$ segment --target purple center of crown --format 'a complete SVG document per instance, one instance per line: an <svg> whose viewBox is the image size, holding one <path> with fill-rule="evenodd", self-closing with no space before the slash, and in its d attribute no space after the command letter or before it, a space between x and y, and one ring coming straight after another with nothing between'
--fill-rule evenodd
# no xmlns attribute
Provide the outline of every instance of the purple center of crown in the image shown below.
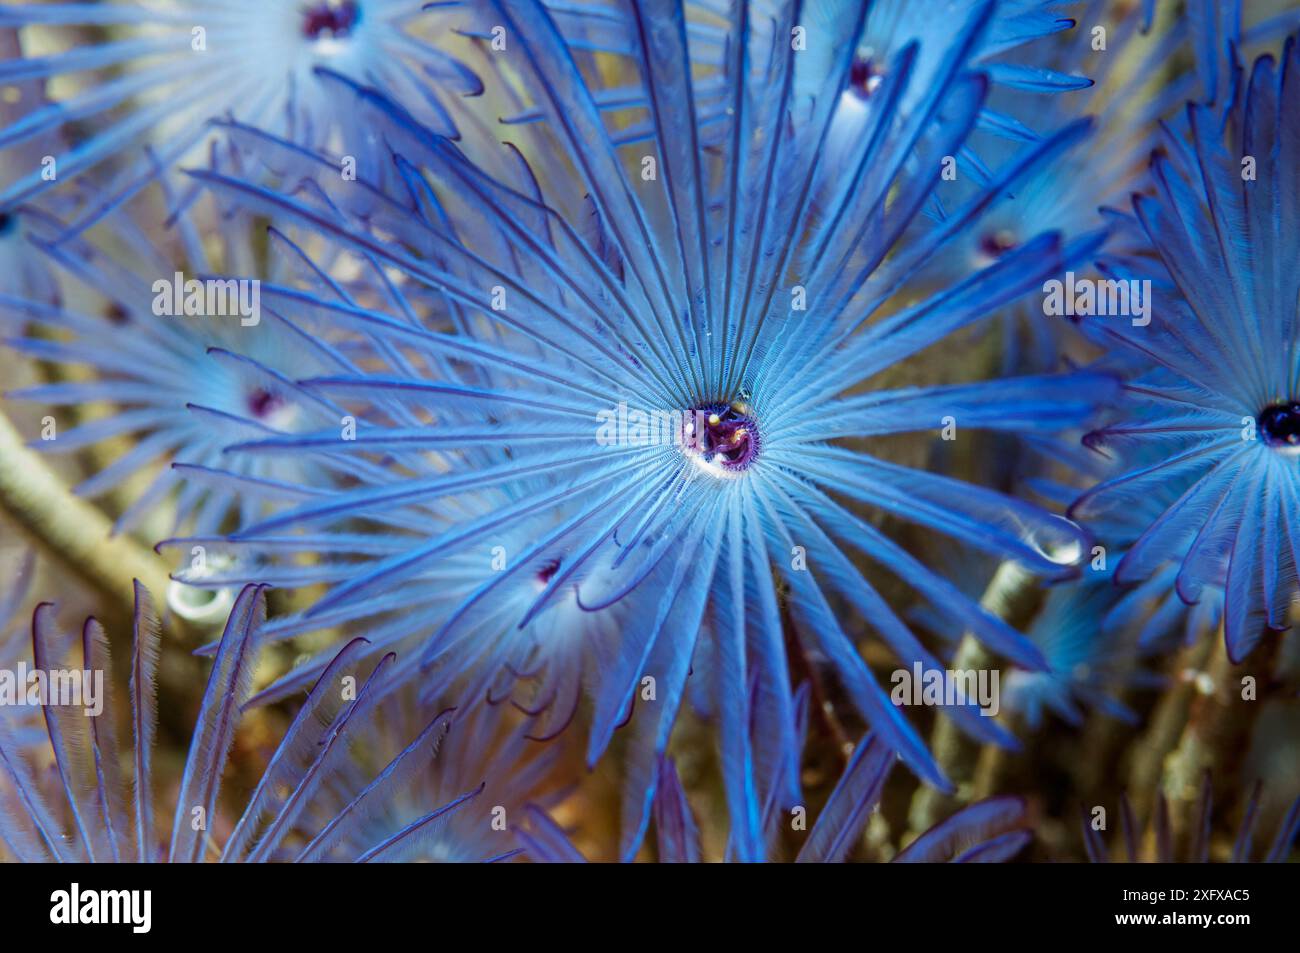
<svg viewBox="0 0 1300 953"><path fill-rule="evenodd" d="M994 232L988 232L982 235L979 241L980 251L989 258L997 259L1017 246L1015 236L1007 230L1001 230Z"/></svg>
<svg viewBox="0 0 1300 953"><path fill-rule="evenodd" d="M685 445L709 462L731 471L742 471L751 465L759 453L761 442L756 420L745 404L709 404L692 410L686 421Z"/></svg>
<svg viewBox="0 0 1300 953"><path fill-rule="evenodd" d="M270 416L284 404L283 399L278 395L263 388L259 388L248 395L248 408L254 417L260 420L264 420Z"/></svg>
<svg viewBox="0 0 1300 953"><path fill-rule="evenodd" d="M303 24L303 35L313 42L322 38L344 38L352 31L359 18L359 10L355 0L342 0L338 2L331 0L323 0L305 9Z"/></svg>
<svg viewBox="0 0 1300 953"><path fill-rule="evenodd" d="M849 89L861 99L869 99L883 79L883 72L872 57L860 54L855 56L850 67Z"/></svg>
<svg viewBox="0 0 1300 953"><path fill-rule="evenodd" d="M1289 403L1272 405L1260 413L1257 419L1258 429L1266 445L1273 447L1300 447L1300 401Z"/></svg>
<svg viewBox="0 0 1300 953"><path fill-rule="evenodd" d="M537 579L543 585L547 585L561 566L561 558L555 558L544 564L537 572Z"/></svg>

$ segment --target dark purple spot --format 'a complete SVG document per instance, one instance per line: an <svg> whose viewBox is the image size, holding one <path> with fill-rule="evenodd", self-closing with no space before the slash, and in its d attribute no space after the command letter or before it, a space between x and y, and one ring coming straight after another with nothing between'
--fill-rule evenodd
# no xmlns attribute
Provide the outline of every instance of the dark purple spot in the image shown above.
<svg viewBox="0 0 1300 953"><path fill-rule="evenodd" d="M1273 447L1300 447L1300 401L1290 403L1272 405L1260 413L1257 419L1258 428L1266 445Z"/></svg>
<svg viewBox="0 0 1300 953"><path fill-rule="evenodd" d="M761 441L756 421L745 404L712 404L693 409L686 422L687 432L684 441L687 447L702 455L707 461L716 463L725 469L739 471L750 466L759 453Z"/></svg>
<svg viewBox="0 0 1300 953"><path fill-rule="evenodd" d="M980 251L989 258L997 259L1007 252L1017 247L1017 241L1011 232L1004 230L994 232L989 232L982 235L979 241Z"/></svg>
<svg viewBox="0 0 1300 953"><path fill-rule="evenodd" d="M544 564L537 572L537 577L542 585L547 585L560 567L561 561L558 557Z"/></svg>
<svg viewBox="0 0 1300 953"><path fill-rule="evenodd" d="M282 406L284 402L279 395L259 387L248 396L248 407L253 416L258 419L266 419Z"/></svg>
<svg viewBox="0 0 1300 953"><path fill-rule="evenodd" d="M359 20L359 10L355 0L343 0L339 2L332 0L323 0L304 10L303 35L313 41L323 38L342 38L348 36Z"/></svg>
<svg viewBox="0 0 1300 953"><path fill-rule="evenodd" d="M860 54L855 56L850 68L849 87L851 91L861 99L868 99L873 93L882 80L883 72L875 61L869 56Z"/></svg>
<svg viewBox="0 0 1300 953"><path fill-rule="evenodd" d="M0 235L4 235L12 229L16 222L16 217L7 212L0 211Z"/></svg>

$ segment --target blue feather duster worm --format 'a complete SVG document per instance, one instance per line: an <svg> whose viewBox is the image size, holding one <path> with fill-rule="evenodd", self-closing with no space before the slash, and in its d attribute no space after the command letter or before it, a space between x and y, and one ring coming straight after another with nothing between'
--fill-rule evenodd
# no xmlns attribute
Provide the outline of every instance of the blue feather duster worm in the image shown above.
<svg viewBox="0 0 1300 953"><path fill-rule="evenodd" d="M179 215L165 244L130 216L117 218L117 249L111 255L83 240L36 242L44 263L79 293L75 304L0 292L0 327L9 348L61 370L54 380L5 393L9 400L29 402L49 411L55 426L31 446L50 454L72 454L132 437L130 450L108 460L76 488L90 499L129 489L133 495L116 522L119 530L134 529L162 513L153 525L208 534L223 529L237 509L245 522L259 515L252 497L182 481L173 467L212 468L232 462L222 453L229 444L270 434L315 429L339 417L338 407L296 386L296 379L350 368L350 363L319 338L262 314L255 282L224 277L255 268L258 254L254 244L261 231L245 216ZM271 481L303 477L296 464L261 460L241 471L248 480ZM90 421L80 419L79 409L100 402L115 411ZM272 243L286 240L271 230ZM200 229L209 220L218 227Z"/></svg>
<svg viewBox="0 0 1300 953"><path fill-rule="evenodd" d="M104 679L99 709L90 716L53 698L40 707L46 730L36 745L0 721L0 843L14 859L107 862L321 860L379 861L408 860L493 861L518 855L509 824L527 801L544 804L551 753L525 749L524 738L488 709L462 717L446 710L419 724L389 679L393 656L386 656L366 675L362 638L341 649L305 698L236 819L227 821L220 808L223 778L251 687L266 609L264 587L249 586L238 595L219 645L200 705L173 808L160 807L153 758L158 725L157 681L161 628L148 592L137 585L134 635L129 662L129 703L114 691L108 639L93 618L71 638L60 631L49 603L37 607L32 624L32 663L43 672L91 672ZM124 726L133 742L130 752L117 741Z"/></svg>
<svg viewBox="0 0 1300 953"><path fill-rule="evenodd" d="M168 169L214 142L209 120L227 115L264 126L314 147L346 141L355 160L363 164L384 146L369 130L338 110L319 72L328 70L381 84L442 134L455 135L455 100L482 93L482 82L470 67L413 27L413 21L429 19L418 5L396 0L313 0L301 3L268 3L261 0L190 0L160 8L113 3L9 4L0 8L0 31L23 31L52 52L15 57L0 65L0 84L57 82L71 90L66 96L28 110L0 133L0 150L22 149L33 141L54 140L45 155L36 154L0 190L0 209L9 209L89 171L109 168L95 195L85 195L71 233L98 223ZM455 21L442 12L433 15L442 31L454 29Z"/></svg>
<svg viewBox="0 0 1300 953"><path fill-rule="evenodd" d="M1289 39L1279 64L1271 55L1259 58L1246 79L1239 68L1232 73L1230 101L1187 106L1187 138L1171 133L1151 162L1157 195L1136 197L1133 205L1159 259L1114 266L1117 277L1151 282L1155 301L1149 327L1122 320L1097 319L1098 330L1117 346L1138 354L1154 368L1125 388L1132 408L1129 415L1090 435L1090 443L1123 454L1147 454L1147 461L1099 484L1073 505L1076 518L1094 521L1138 501L1160 500L1160 510L1115 569L1120 583L1145 579L1171 559L1179 565L1173 585L1184 602L1197 603L1209 587L1224 587L1225 640L1231 660L1242 660L1268 631L1284 630L1297 583L1295 546L1291 533L1297 499L1297 331L1295 262L1300 235L1293 226L1297 169L1297 50Z"/></svg>
<svg viewBox="0 0 1300 953"><path fill-rule="evenodd" d="M839 149L844 163L823 162L863 29L859 5L806 10L811 47L801 51L793 6L762 31L749 4L736 6L720 71L732 98L719 125L701 122L685 17L673 4L635 6L626 45L650 138L619 146L619 122L597 103L599 86L541 5L514 1L493 6L540 118L510 180L491 178L380 91L350 83L369 122L386 124L403 183L338 183L333 158L317 159L316 190L278 189L219 171L195 171L219 195L314 232L361 262L376 262L443 297L441 317L421 322L381 288L370 298L264 286L264 300L288 322L330 320L338 332L385 345L363 372L320 376L303 385L349 404L356 427L246 441L229 452L300 460L343 453L357 460L358 484L339 493L313 486L288 488L286 511L240 529L227 553L249 578L265 578L265 561L295 547L327 555L326 563L279 572L327 585L326 594L279 635L380 616L382 640L425 639L424 667L463 676L476 691L508 670L534 670L556 648L533 630L552 613L605 614L607 636L591 640L591 762L631 716L624 852L635 850L650 818L657 760L669 737L695 659L715 702L738 858L761 855L760 804L797 796L787 654L792 644L825 660L878 738L932 785L947 785L917 732L876 683L835 606L849 606L903 662L938 666L854 560L881 565L996 652L1032 669L1045 663L1032 643L972 603L864 518L862 510L891 514L1056 579L1070 575L1084 539L1071 523L1005 495L875 457L863 441L945 427L1048 433L1080 424L1114 388L1109 375L1087 372L934 387L888 387L881 375L1039 285L1071 255L1070 239L1046 232L955 284L926 291L911 279L954 235L941 227L898 251L895 244L929 199L945 157L957 152L981 114L988 80L967 70L990 17L968 21L922 77L918 43L901 49L868 104L860 135ZM231 124L236 141L259 141L272 166L306 154L287 142ZM978 738L1008 740L965 705L948 712ZM743 718L751 679L759 684L760 744L752 744ZM541 676L575 684L566 660ZM955 215L977 223L986 195Z"/></svg>

